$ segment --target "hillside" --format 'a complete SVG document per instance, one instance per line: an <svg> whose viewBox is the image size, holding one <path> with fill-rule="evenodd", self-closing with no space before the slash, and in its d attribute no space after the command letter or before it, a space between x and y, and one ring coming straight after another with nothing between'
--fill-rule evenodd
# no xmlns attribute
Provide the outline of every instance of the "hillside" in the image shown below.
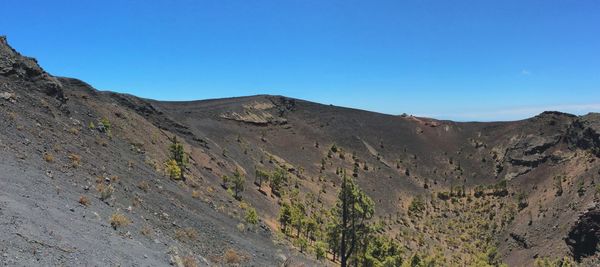
<svg viewBox="0 0 600 267"><path fill-rule="evenodd" d="M598 196L600 192L600 113L579 116L550 111L526 120L510 122L455 122L408 116L394 116L268 95L184 102L155 101L117 93L97 91L83 81L49 75L32 59L18 54L2 36L0 42L0 261L4 265L130 265L150 266L177 265L307 266L336 265L330 260L316 260L315 250L326 223L317 225L305 250L298 236L282 233L278 218L282 205L292 201L306 202L306 216L320 220L334 206L344 172L351 176L375 203L375 216L370 221L380 236L389 236L402 248L397 252L405 263L415 262L415 255L440 266L461 266L484 262L491 265L530 266L541 261L569 259L589 267L599 263L596 247L600 239ZM173 136L179 139L189 163L183 168L183 180L168 175L164 170ZM236 199L223 183L222 176L233 177L236 172L245 177L244 188ZM286 181L277 185L259 182L258 172L272 175L284 170ZM255 209L261 219L255 225L246 219L250 209Z"/></svg>

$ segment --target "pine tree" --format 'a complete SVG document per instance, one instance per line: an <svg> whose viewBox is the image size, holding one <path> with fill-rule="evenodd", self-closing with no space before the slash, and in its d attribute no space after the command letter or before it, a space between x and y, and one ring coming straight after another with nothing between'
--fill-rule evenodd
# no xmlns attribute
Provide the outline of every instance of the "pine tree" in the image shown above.
<svg viewBox="0 0 600 267"><path fill-rule="evenodd" d="M172 136L174 137L171 140L171 144L169 148L170 156L170 160L174 160L179 168L181 170L179 175L180 175L179 179L184 180L185 180L184 173L185 168L187 164L187 157L185 153L184 148L182 143L178 141L176 136Z"/></svg>
<svg viewBox="0 0 600 267"><path fill-rule="evenodd" d="M348 266L348 261L353 258L357 262L359 259L359 252L360 246L366 242L369 235L370 230L367 224L367 220L371 219L374 213L374 202L356 185L352 179L347 177L345 173L343 175L341 189L338 195L338 199L333 212L335 217L334 221L334 225L330 226L328 235L330 243L339 238L339 254L342 267Z"/></svg>
<svg viewBox="0 0 600 267"><path fill-rule="evenodd" d="M255 167L255 179L254 183L258 186L261 187L263 182L269 180L270 175L268 172L257 167Z"/></svg>
<svg viewBox="0 0 600 267"><path fill-rule="evenodd" d="M283 184L287 182L287 175L284 169L279 168L273 172L270 178L270 186L272 191L275 195L279 195L279 191L281 188Z"/></svg>
<svg viewBox="0 0 600 267"><path fill-rule="evenodd" d="M283 204L280 210L279 217L279 222L284 233L287 233L287 226L291 224L291 218L292 216L290 207L288 203L283 203Z"/></svg>
<svg viewBox="0 0 600 267"><path fill-rule="evenodd" d="M232 185L234 194L234 197L239 200L241 197L239 194L245 189L244 184L245 186L245 177L240 173L238 169L236 169L236 170L231 178Z"/></svg>

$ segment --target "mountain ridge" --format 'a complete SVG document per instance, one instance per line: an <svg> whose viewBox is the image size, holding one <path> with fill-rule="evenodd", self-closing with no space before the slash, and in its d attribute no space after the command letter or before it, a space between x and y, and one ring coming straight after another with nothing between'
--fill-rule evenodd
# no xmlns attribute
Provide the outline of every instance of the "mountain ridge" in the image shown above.
<svg viewBox="0 0 600 267"><path fill-rule="evenodd" d="M320 239L310 240L310 252L298 251L298 237L282 233L278 218L283 203L288 203L295 194L302 202L311 203L309 217L332 208L341 182L340 172L349 174L376 204L372 225L381 226L380 232L401 244L403 261L409 262L425 250L438 265L467 265L476 263L484 254L488 264L532 265L536 260L569 258L591 266L598 262L597 252L580 248L600 235L594 229L598 198L596 183L600 183L600 113L579 116L558 112L545 112L525 120L500 122L458 122L418 117L393 115L335 106L281 96L263 95L192 101L158 101L110 91L99 91L79 79L49 76L33 59L23 57L2 38L0 42L0 125L1 169L0 214L8 214L0 219L0 239L3 264L40 265L133 265L183 265L185 259L201 265L335 265L331 260L317 261L313 254ZM189 162L183 169L185 181L169 178L165 168L173 136L180 140ZM275 172L283 169L289 180L277 191L270 185L257 182L258 171ZM240 201L231 195L221 178L237 173L247 177ZM256 225L247 223L244 218L249 206L257 211L260 219ZM131 223L122 227L114 227L111 219L116 213L128 217ZM54 219L48 223L26 209L40 209ZM80 234L88 231L101 249L92 251L85 250L94 243ZM420 200L424 202L422 212L416 214L411 207ZM73 230L63 227L69 220L76 222ZM27 251L41 251L32 258ZM92 203L80 204L82 197Z"/></svg>

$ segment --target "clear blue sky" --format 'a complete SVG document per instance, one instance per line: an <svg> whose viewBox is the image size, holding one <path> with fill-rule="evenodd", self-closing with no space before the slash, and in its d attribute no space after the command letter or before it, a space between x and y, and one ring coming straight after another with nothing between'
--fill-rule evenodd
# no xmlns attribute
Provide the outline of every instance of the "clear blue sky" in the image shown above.
<svg viewBox="0 0 600 267"><path fill-rule="evenodd" d="M546 109L559 110L580 114L600 110L600 0L546 1L459 1L431 0L405 1L247 0L181 1L173 0L137 1L47 1L3 0L0 9L0 34L7 35L11 44L25 55L36 57L45 69L55 75L80 78L99 89L123 92L160 100L189 100L259 94L278 94L320 102L393 114L405 113L457 120L500 120L525 118Z"/></svg>

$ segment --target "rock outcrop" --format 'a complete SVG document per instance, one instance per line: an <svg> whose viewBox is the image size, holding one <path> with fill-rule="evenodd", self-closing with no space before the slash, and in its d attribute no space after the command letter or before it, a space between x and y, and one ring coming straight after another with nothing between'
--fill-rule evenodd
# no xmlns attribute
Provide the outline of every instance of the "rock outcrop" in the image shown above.
<svg viewBox="0 0 600 267"><path fill-rule="evenodd" d="M293 100L291 100L284 98L275 99L270 102L254 102L249 104L243 105L241 110L228 111L220 115L221 118L227 119L260 126L273 125L281 125L287 123L287 119L284 117L286 112L292 110L294 106Z"/></svg>
<svg viewBox="0 0 600 267"><path fill-rule="evenodd" d="M63 87L60 81L43 70L34 58L23 56L11 47L9 45L5 36L0 36L0 76L12 79L31 82L34 87L48 95L55 97L61 101L66 101L63 91Z"/></svg>
<svg viewBox="0 0 600 267"><path fill-rule="evenodd" d="M600 158L600 113L591 113L581 117L574 121L568 131L567 140L571 148L578 148L588 150Z"/></svg>
<svg viewBox="0 0 600 267"><path fill-rule="evenodd" d="M580 261L584 258L595 255L598 251L598 246L600 243L600 206L595 206L582 215L570 231L565 241L569 247L574 258L578 261Z"/></svg>

